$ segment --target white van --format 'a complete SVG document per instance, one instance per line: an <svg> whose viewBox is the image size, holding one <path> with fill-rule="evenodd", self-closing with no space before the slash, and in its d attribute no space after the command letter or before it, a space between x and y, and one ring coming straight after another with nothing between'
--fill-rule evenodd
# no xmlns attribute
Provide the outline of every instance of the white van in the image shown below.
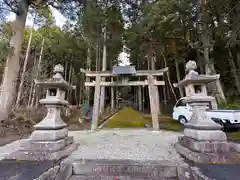
<svg viewBox="0 0 240 180"><path fill-rule="evenodd" d="M218 123L224 127L224 129L233 128L240 128L240 110L219 110L221 109L214 110L211 108L211 104L209 101L209 109L206 110L207 120L212 120ZM192 107L185 103L184 102L185 97L179 99L175 105L173 109L173 119L177 120L182 124L183 124L187 123L190 119L193 113L192 111Z"/></svg>

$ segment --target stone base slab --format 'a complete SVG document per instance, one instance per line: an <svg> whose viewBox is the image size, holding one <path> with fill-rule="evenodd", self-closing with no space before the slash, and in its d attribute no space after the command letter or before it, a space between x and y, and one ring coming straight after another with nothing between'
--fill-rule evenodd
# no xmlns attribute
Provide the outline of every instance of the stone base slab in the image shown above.
<svg viewBox="0 0 240 180"><path fill-rule="evenodd" d="M184 136L180 137L179 138L179 143L183 146L188 148L193 151L199 152L214 153L220 153L237 152L236 149L236 148L233 147L233 143L229 143L226 141L198 141L188 137Z"/></svg>
<svg viewBox="0 0 240 180"><path fill-rule="evenodd" d="M213 153L199 152L195 152L191 150L186 147L182 146L180 143L176 143L175 146L175 148L179 154L180 153L183 156L192 161L198 163L229 163L231 164L240 163L240 154L232 152L226 153Z"/></svg>
<svg viewBox="0 0 240 180"><path fill-rule="evenodd" d="M200 141L226 141L227 139L226 135L223 131L219 130L199 130L187 128L185 128L184 131L184 135L190 138Z"/></svg>
<svg viewBox="0 0 240 180"><path fill-rule="evenodd" d="M160 180L158 179L150 178L144 177L146 178L142 178L127 176L90 176L78 175L74 175L76 176L72 176L69 180L149 180L147 179L152 180ZM179 180L176 178L161 178L161 180Z"/></svg>
<svg viewBox="0 0 240 180"><path fill-rule="evenodd" d="M150 179L156 179L173 178L177 178L178 174L177 170L178 171L176 163L168 161L142 161L124 160L108 159L110 160L102 159L90 159L86 160L80 160L73 162L73 174L75 175L98 176L127 176L139 178L147 177Z"/></svg>
<svg viewBox="0 0 240 180"><path fill-rule="evenodd" d="M73 151L77 149L78 145L78 144L73 143L59 150L54 152L46 151L18 151L14 152L11 154L6 156L5 159L23 160L30 161L37 161L50 160L54 160L56 161L64 157L66 157L70 155Z"/></svg>
<svg viewBox="0 0 240 180"><path fill-rule="evenodd" d="M20 144L20 146L19 150L22 151L51 151L49 152L57 151L63 148L68 145L73 143L73 137L66 137L66 138L55 141L34 141L30 139L26 141L25 142Z"/></svg>
<svg viewBox="0 0 240 180"><path fill-rule="evenodd" d="M68 130L64 128L65 129L53 130L36 130L31 134L30 139L34 141L53 141L61 139L63 139L68 136Z"/></svg>

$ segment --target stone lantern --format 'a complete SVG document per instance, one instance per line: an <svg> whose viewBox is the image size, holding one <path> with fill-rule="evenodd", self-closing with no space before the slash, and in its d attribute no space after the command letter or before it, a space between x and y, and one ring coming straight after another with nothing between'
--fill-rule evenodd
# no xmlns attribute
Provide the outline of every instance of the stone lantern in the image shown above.
<svg viewBox="0 0 240 180"><path fill-rule="evenodd" d="M186 70L188 73L183 80L179 82L178 87L184 87L186 92L186 98L184 98L184 102L189 104L192 108L193 114L189 122L185 124L184 132L186 136L199 140L213 140L215 137L217 141L221 139L226 140L226 135L221 130L222 126L209 119L208 120L204 110L208 109L208 104L210 104L216 107L216 103L215 98L211 96L207 96L206 85L212 81L216 81L219 77L219 75L215 76L204 75L200 75L195 71L196 67L196 63L193 61L189 61L186 65ZM205 135L216 135L214 136L207 136ZM216 137L217 133L220 137Z"/></svg>
<svg viewBox="0 0 240 180"><path fill-rule="evenodd" d="M182 155L188 159L195 162L207 163L240 162L239 154L240 150L238 149L236 144L227 142L227 138L225 133L221 131L222 127L221 125L216 123L212 120L207 117L206 112L209 102L214 105L215 101L214 97L207 96L206 88L206 84L213 81L218 79L219 75L212 76L206 75L200 75L195 71L196 67L196 63L193 61L189 61L186 65L186 69L188 73L185 78L179 82L178 87L184 87L186 92L185 102L189 104L192 108L193 115L189 121L185 125L184 132L184 136L179 137L179 141L175 145L176 150Z"/></svg>
<svg viewBox="0 0 240 180"><path fill-rule="evenodd" d="M46 88L46 95L45 99L41 99L39 102L47 107L48 111L47 115L41 122L36 125L35 126L36 129L56 129L63 128L67 126L63 121L60 115L61 113L61 109L64 107L69 106L68 101L65 100L65 92L71 88L73 88L63 79L62 75L64 70L62 66L59 64L54 67L54 73L53 77L45 81L36 81L35 83L41 87Z"/></svg>
<svg viewBox="0 0 240 180"><path fill-rule="evenodd" d="M210 105L212 109L217 109L217 104L215 98L207 95L207 84L217 80L221 76L217 75L199 75L198 72L195 71L197 67L195 61L190 61L186 64L186 68L187 74L183 80L178 83L177 87L181 87L185 89L185 92L186 96L184 99L185 103L188 103L191 107L192 103L196 104L197 101L199 106L201 104L204 106Z"/></svg>
<svg viewBox="0 0 240 180"><path fill-rule="evenodd" d="M32 132L31 136L22 143L20 147L19 151L11 153L6 159L29 160L58 160L70 154L77 148L77 144L73 144L73 137L68 137L68 131L66 128L67 124L65 124L61 117L61 109L68 106L68 101L65 100L65 92L70 89L75 87L70 86L64 79L62 75L65 69L59 64L54 67L54 74L52 78L46 80L40 81L35 81L36 85L40 87L45 88L47 92L45 98L38 101L42 104L46 106L47 110L47 115L42 121L35 125L35 131Z"/></svg>

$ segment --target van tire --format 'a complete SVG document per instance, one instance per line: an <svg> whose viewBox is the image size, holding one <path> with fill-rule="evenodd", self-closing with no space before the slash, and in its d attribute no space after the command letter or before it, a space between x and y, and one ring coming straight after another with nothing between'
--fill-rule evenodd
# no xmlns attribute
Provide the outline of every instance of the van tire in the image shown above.
<svg viewBox="0 0 240 180"><path fill-rule="evenodd" d="M180 123L180 124L185 125L187 122L187 120L185 116L180 116L179 115L178 120Z"/></svg>

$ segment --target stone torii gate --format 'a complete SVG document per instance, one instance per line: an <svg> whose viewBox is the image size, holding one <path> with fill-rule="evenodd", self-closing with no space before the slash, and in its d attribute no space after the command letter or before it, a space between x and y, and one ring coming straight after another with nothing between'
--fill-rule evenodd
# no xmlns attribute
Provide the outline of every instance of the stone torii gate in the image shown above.
<svg viewBox="0 0 240 180"><path fill-rule="evenodd" d="M152 119L152 123L153 127L155 130L159 130L159 126L158 117L160 112L159 103L159 92L157 86L164 86L166 82L162 81L158 81L157 82L156 77L161 76L163 76L164 72L165 72L169 71L167 67L163 69L157 70L142 70L136 71L134 66L116 66L118 67L113 67L113 72L107 71L89 71L82 69L81 68L81 72L85 74L87 81L85 82L85 86L88 87L95 87L94 98L93 117L92 121L91 130L97 130L100 115L99 112L100 106L100 102L101 86L108 86L112 87L123 86L148 86L149 95L151 112ZM146 80L142 81L130 81L127 79L131 76L139 77L143 76L147 77ZM122 75L122 81L119 82L113 81L113 77L118 77ZM114 72L114 69L119 68L123 69L123 67L127 68L123 71L118 73ZM111 77L112 81L102 81L102 78L106 78L107 77ZM95 78L95 81L89 82L90 77Z"/></svg>

